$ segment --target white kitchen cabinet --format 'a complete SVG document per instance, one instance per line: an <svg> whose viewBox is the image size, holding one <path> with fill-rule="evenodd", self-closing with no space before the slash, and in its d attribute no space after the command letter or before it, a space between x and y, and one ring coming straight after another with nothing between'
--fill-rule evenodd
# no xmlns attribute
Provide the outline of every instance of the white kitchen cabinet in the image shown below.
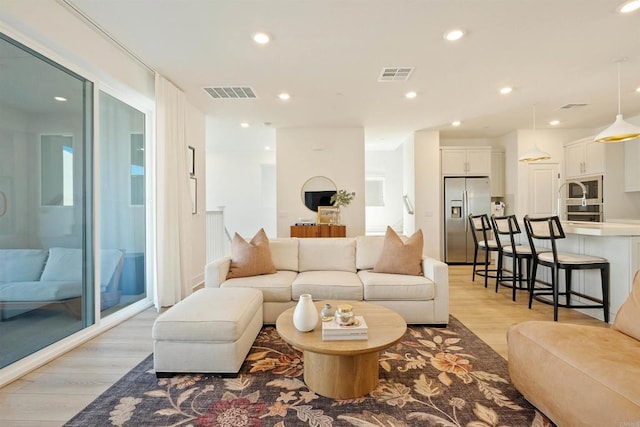
<svg viewBox="0 0 640 427"><path fill-rule="evenodd" d="M624 163L625 192L629 192L640 191L640 139L624 142Z"/></svg>
<svg viewBox="0 0 640 427"><path fill-rule="evenodd" d="M441 171L442 175L471 176L491 176L491 147L441 147Z"/></svg>
<svg viewBox="0 0 640 427"><path fill-rule="evenodd" d="M589 137L575 142L565 146L564 152L565 164L565 176L568 178L600 174L604 173L605 157L605 144L593 142L593 138Z"/></svg>
<svg viewBox="0 0 640 427"><path fill-rule="evenodd" d="M504 190L505 184L504 180L505 160L505 155L504 151L492 150L491 153L491 172L490 179L491 193L491 197L504 197Z"/></svg>

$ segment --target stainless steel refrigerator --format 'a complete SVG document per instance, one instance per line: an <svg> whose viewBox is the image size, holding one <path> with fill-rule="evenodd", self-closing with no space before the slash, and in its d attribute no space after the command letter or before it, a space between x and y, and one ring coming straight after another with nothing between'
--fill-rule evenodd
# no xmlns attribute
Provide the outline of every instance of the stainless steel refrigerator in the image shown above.
<svg viewBox="0 0 640 427"><path fill-rule="evenodd" d="M445 263L464 264L473 262L474 243L468 219L469 214L490 214L491 199L489 177L444 177L444 205Z"/></svg>

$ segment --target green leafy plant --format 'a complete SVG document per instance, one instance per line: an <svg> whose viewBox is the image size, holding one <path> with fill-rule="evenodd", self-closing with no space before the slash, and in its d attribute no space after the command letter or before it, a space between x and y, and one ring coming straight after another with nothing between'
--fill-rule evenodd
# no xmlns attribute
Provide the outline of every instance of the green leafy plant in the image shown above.
<svg viewBox="0 0 640 427"><path fill-rule="evenodd" d="M331 197L330 202L335 206L348 206L351 202L355 196L355 192L348 192L345 190L339 190Z"/></svg>

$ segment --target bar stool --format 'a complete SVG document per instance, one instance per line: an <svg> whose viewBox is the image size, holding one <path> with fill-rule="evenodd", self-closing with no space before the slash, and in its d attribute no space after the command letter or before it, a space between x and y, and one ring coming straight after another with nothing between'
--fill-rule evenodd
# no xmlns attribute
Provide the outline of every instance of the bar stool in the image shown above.
<svg viewBox="0 0 640 427"><path fill-rule="evenodd" d="M524 218L525 227L529 242L534 254L531 272L529 302L529 308L531 308L533 298L544 303L550 303L546 300L537 297L541 295L553 295L554 321L558 320L558 307L575 308L602 308L604 312L604 321L608 323L609 319L609 278L610 266L608 261L604 258L594 256L557 252L556 241L566 237L564 233L558 216L539 218L530 218L527 214ZM601 277L602 296L601 300L590 296L574 292L571 286L571 277L573 270L586 270L589 269L599 269ZM538 264L551 268L552 276L551 291L547 288L536 288L536 272ZM534 239L550 241L552 251L537 253L534 244ZM577 295L597 304L571 305L571 295ZM559 269L565 269L565 292L559 292ZM565 304L559 304L559 295L565 295Z"/></svg>
<svg viewBox="0 0 640 427"><path fill-rule="evenodd" d="M474 253L473 264L472 281L475 281L475 275L484 276L484 287L488 287L488 279L489 277L498 279L498 269L489 269L489 256L490 252L498 252L498 259L501 258L500 250L495 240L490 240L488 235L492 230L487 214L474 215L470 214L468 217L474 242ZM484 258L484 269L477 270L478 261L477 258L479 250L483 250L485 255ZM481 238L478 237L480 233Z"/></svg>
<svg viewBox="0 0 640 427"><path fill-rule="evenodd" d="M516 242L515 236L522 233L515 215L499 216L492 215L491 220L495 235L495 239L502 255L498 259L498 264L497 266L499 277L496 283L496 287L495 291L498 292L499 285L512 288L512 300L516 302L516 290L521 289L530 289L529 279L531 276L530 270L532 265L533 255L530 247ZM511 277L504 276L503 261L504 256L513 258L513 268ZM523 260L525 260L526 270L526 275L524 275L522 270ZM506 284L502 281L511 279L511 284ZM503 241L500 238L501 235L509 237ZM524 281L526 283L526 287L521 286Z"/></svg>

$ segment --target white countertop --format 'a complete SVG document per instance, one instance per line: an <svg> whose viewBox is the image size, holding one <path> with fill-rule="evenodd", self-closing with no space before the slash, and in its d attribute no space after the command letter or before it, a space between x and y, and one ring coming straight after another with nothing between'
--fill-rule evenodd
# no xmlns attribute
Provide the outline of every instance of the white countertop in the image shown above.
<svg viewBox="0 0 640 427"><path fill-rule="evenodd" d="M562 226L565 233L570 234L600 236L640 236L640 224L626 223L602 222L590 222L568 221L562 221Z"/></svg>

